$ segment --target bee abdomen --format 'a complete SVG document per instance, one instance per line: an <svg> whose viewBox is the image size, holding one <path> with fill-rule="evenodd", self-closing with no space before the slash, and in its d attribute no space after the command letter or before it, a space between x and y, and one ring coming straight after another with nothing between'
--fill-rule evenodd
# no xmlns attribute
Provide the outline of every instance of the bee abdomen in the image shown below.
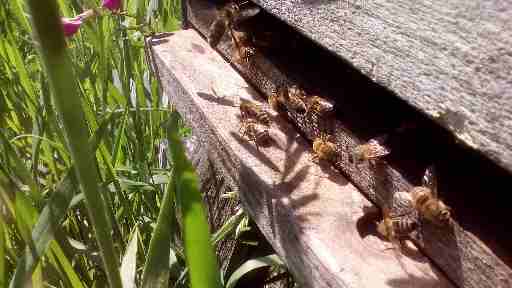
<svg viewBox="0 0 512 288"><path fill-rule="evenodd" d="M332 112L334 109L334 105L326 100L322 98L319 96L313 96L309 99L308 104L308 111L309 113L320 114L324 114Z"/></svg>
<svg viewBox="0 0 512 288"><path fill-rule="evenodd" d="M256 54L256 52L255 48L251 47L242 47L240 53L241 51L241 53L240 57L243 61L248 62L250 58Z"/></svg>
<svg viewBox="0 0 512 288"><path fill-rule="evenodd" d="M414 187L411 192L412 199L414 204L417 209L421 210L421 207L424 207L433 197L430 189L425 187L419 186L418 187Z"/></svg>
<svg viewBox="0 0 512 288"><path fill-rule="evenodd" d="M411 233L417 229L418 225L416 221L409 219L394 219L393 222L393 228L397 235L397 236L402 237L408 236Z"/></svg>
<svg viewBox="0 0 512 288"><path fill-rule="evenodd" d="M269 130L264 129L263 130L257 131L256 136L256 142L261 143L265 143L270 139L270 135L268 131Z"/></svg>
<svg viewBox="0 0 512 288"><path fill-rule="evenodd" d="M304 102L298 99L292 98L290 98L288 102L290 108L296 112L301 113L301 114L306 112L306 106Z"/></svg>
<svg viewBox="0 0 512 288"><path fill-rule="evenodd" d="M268 98L268 102L272 109L276 111L279 111L281 107L281 104L277 92L275 88L272 92L272 93Z"/></svg>
<svg viewBox="0 0 512 288"><path fill-rule="evenodd" d="M257 120L261 123L266 125L270 125L271 121L271 120L270 116L268 112L265 111L260 113L257 116Z"/></svg>

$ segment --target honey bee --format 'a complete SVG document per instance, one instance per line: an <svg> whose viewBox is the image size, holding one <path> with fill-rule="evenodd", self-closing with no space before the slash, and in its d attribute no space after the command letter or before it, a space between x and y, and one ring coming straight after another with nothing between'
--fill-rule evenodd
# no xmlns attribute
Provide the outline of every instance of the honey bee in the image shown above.
<svg viewBox="0 0 512 288"><path fill-rule="evenodd" d="M279 93L279 89L275 88L273 88L271 93L268 98L268 102L271 108L275 111L280 111L282 107Z"/></svg>
<svg viewBox="0 0 512 288"><path fill-rule="evenodd" d="M315 114L316 115L324 115L333 111L334 109L334 105L330 102L323 98L319 96L312 96L307 99L307 109L306 114L309 115Z"/></svg>
<svg viewBox="0 0 512 288"><path fill-rule="evenodd" d="M318 160L329 160L333 161L336 159L337 153L335 144L330 141L330 136L325 134L321 134L319 138L318 136L314 141L313 144L313 148L314 156L313 160L317 161Z"/></svg>
<svg viewBox="0 0 512 288"><path fill-rule="evenodd" d="M384 206L382 208L383 220L377 223L377 230L381 235L387 239L392 243L394 247L401 248L403 245L403 241L409 238L409 235L419 227L417 221L407 217L396 216L392 216L388 207Z"/></svg>
<svg viewBox="0 0 512 288"><path fill-rule="evenodd" d="M271 122L271 118L270 114L259 105L255 103L245 99L241 99L240 108L241 117L244 119L252 118L263 124L267 126L270 126Z"/></svg>
<svg viewBox="0 0 512 288"><path fill-rule="evenodd" d="M254 119L246 119L242 120L239 133L244 137L251 141L255 143L257 150L261 146L263 146L269 143L271 139L269 132L268 127L260 124Z"/></svg>
<svg viewBox="0 0 512 288"><path fill-rule="evenodd" d="M433 165L427 169L423 178L423 186L414 187L411 191L411 194L414 206L420 215L438 225L443 226L451 224L451 208L438 199L437 184L437 178Z"/></svg>
<svg viewBox="0 0 512 288"><path fill-rule="evenodd" d="M215 19L209 28L208 37L209 44L213 47L217 46L225 33L228 29L231 33L235 27L241 22L249 18L254 16L261 11L259 7L251 7L247 9L241 10L240 6L249 3L248 1L241 4L237 4L233 2L228 4L223 8L218 11Z"/></svg>
<svg viewBox="0 0 512 288"><path fill-rule="evenodd" d="M387 136L383 136L371 139L367 143L359 145L355 147L352 153L352 161L357 165L365 161L367 161L373 164L373 162L389 154L390 150L384 147L382 143L386 140Z"/></svg>
<svg viewBox="0 0 512 288"><path fill-rule="evenodd" d="M233 19L234 15L238 13L239 9L238 5L232 3L227 5L222 9L217 12L217 16L209 28L208 39L209 44L213 47L216 47L219 43L226 31L232 24Z"/></svg>
<svg viewBox="0 0 512 288"><path fill-rule="evenodd" d="M236 62L241 63L243 62L248 63L251 57L255 55L256 51L255 47L253 47L251 39L247 32L236 31L232 31L232 40L236 51L234 59Z"/></svg>
<svg viewBox="0 0 512 288"><path fill-rule="evenodd" d="M279 94L279 98L282 104L286 105L290 109L298 113L303 114L306 112L305 96L305 92L297 86L293 85L294 86L282 88Z"/></svg>

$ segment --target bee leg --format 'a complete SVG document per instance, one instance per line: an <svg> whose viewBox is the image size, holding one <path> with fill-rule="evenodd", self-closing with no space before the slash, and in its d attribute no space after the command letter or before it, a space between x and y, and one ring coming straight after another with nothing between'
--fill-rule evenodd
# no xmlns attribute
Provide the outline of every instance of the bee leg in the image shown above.
<svg viewBox="0 0 512 288"><path fill-rule="evenodd" d="M227 28L234 44L235 48L235 52L234 61L238 63L241 63L242 61L242 51L240 43L234 33L231 25L227 25L229 26Z"/></svg>
<svg viewBox="0 0 512 288"><path fill-rule="evenodd" d="M390 242L388 247L384 248L383 251L391 250L395 250L399 247L398 246L396 242L396 240L392 239L391 239L388 237L386 237L389 242Z"/></svg>
<svg viewBox="0 0 512 288"><path fill-rule="evenodd" d="M320 158L318 154L314 152L313 152L311 156L311 158L310 158L313 163L320 164Z"/></svg>
<svg viewBox="0 0 512 288"><path fill-rule="evenodd" d="M239 134L240 134L242 138L247 139L247 132L245 128L244 130L241 126L239 129Z"/></svg>
<svg viewBox="0 0 512 288"><path fill-rule="evenodd" d="M257 151L260 152L260 146L256 138L254 138L253 141L255 144Z"/></svg>

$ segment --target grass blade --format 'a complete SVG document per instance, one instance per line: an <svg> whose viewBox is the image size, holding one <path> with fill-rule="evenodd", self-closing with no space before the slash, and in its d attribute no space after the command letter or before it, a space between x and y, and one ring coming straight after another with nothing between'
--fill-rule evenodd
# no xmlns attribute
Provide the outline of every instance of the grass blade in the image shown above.
<svg viewBox="0 0 512 288"><path fill-rule="evenodd" d="M225 286L227 288L234 288L239 280L245 275L250 272L257 269L267 266L282 266L284 265L277 255L273 254L266 256L249 260L243 264L236 270L233 273L230 277Z"/></svg>
<svg viewBox="0 0 512 288"><path fill-rule="evenodd" d="M57 260L62 270L63 270L67 277L67 279L73 288L83 288L84 286L80 280L80 279L76 273L67 257L65 255L61 248L57 243L56 241L52 241L50 244L50 250Z"/></svg>
<svg viewBox="0 0 512 288"><path fill-rule="evenodd" d="M170 267L166 265L162 265L162 263L169 263L169 253L165 253L166 251L170 251L171 238L175 229L172 219L175 217L174 210L174 189L175 185L174 178L170 177L170 181L163 197L161 206L157 221L157 223L150 241L150 246L146 260L143 273L142 287L167 287L169 273Z"/></svg>
<svg viewBox="0 0 512 288"><path fill-rule="evenodd" d="M136 264L137 249L138 239L138 229L136 228L132 234L132 238L124 256L122 261L121 270L121 276L123 284L123 288L135 288Z"/></svg>
<svg viewBox="0 0 512 288"><path fill-rule="evenodd" d="M71 204L73 197L76 193L75 185L76 181L73 174L73 167L71 167L66 175L52 194L47 204L43 209L32 231L31 240L35 247L32 252L24 255L17 261L18 264L11 281L10 287L20 287L25 279L28 279L29 275L33 272L41 257L45 252L51 240L54 239L53 229L63 221L66 216L66 212ZM107 126L114 119L113 113L102 122L89 142L94 151L95 151L104 135ZM36 213L34 210L32 213Z"/></svg>
<svg viewBox="0 0 512 288"><path fill-rule="evenodd" d="M223 240L226 237L234 232L244 217L244 213L242 209L240 209L236 214L231 216L223 225L223 226L216 231L213 235L211 241L213 246L217 245L219 241Z"/></svg>
<svg viewBox="0 0 512 288"><path fill-rule="evenodd" d="M5 230L4 223L2 219L2 217L0 217L0 287L6 287L7 283L6 279L5 262L6 257L5 250L6 243L5 238Z"/></svg>
<svg viewBox="0 0 512 288"><path fill-rule="evenodd" d="M98 187L99 179L96 168L94 155L87 144L87 130L84 113L77 92L76 84L71 67L71 62L66 53L66 46L55 0L48 1L32 0L27 0L32 14L33 26L40 44L40 54L47 72L53 92L54 102L63 122L71 154L76 166L77 177L85 196L88 209L92 221L108 280L111 287L122 287L118 266L118 259L111 238L111 224L107 216L107 211Z"/></svg>
<svg viewBox="0 0 512 288"><path fill-rule="evenodd" d="M210 241L210 235L199 189L198 179L190 162L186 157L184 147L179 136L178 131L179 116L176 112L172 112L167 128L169 145L175 170L176 188L177 199L180 207L183 223L183 232L186 259L189 270L190 276L191 287L195 288L200 287L221 287L220 275L216 257Z"/></svg>

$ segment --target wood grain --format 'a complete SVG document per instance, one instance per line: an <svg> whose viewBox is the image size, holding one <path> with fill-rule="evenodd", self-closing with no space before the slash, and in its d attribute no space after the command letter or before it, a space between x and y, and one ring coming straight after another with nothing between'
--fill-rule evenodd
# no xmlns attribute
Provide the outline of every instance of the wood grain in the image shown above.
<svg viewBox="0 0 512 288"><path fill-rule="evenodd" d="M217 148L211 144L209 145L203 141L208 137L201 137L201 135L194 134L185 140L186 153L195 169L199 178L200 189L207 213L210 231L211 233L215 233L230 217L236 213L239 202L234 199L220 197L225 193L231 192L235 190L236 184L229 174L225 172L222 157L218 152L222 150ZM231 237L227 237L217 242L216 251L222 269L226 269L230 264L231 258L235 252L235 246L237 241ZM158 67L153 60L153 55L151 52L151 46L155 43L166 42L165 36L173 35L169 33L164 33L152 39L147 37L145 45L148 61L151 66L153 72L160 78ZM162 105L167 107L170 105L168 92L162 90Z"/></svg>
<svg viewBox="0 0 512 288"><path fill-rule="evenodd" d="M335 101L338 106L336 118L323 121L311 121L303 116L289 111L287 115L305 137L312 141L324 129L333 133L340 154L334 165L347 176L370 199L375 203L389 202L395 192L409 191L412 186L419 185L425 166L434 162L438 164L443 176L441 190L449 205L455 208L456 224L451 228L439 228L427 222L422 222L420 234L416 239L423 251L440 266L451 279L461 287L508 287L512 285L512 271L506 263L511 263L511 252L508 245L511 235L503 229L502 221L508 217L508 208L497 183L507 186L511 176L493 167L470 151L460 150L450 135L417 116L418 112L397 99L383 87L377 87L349 69L345 61L337 61L314 45L290 35L294 32L264 15L249 24L263 31L274 31L278 36L279 53L260 53L248 64L232 64L253 84L267 96L275 86L298 84ZM394 146L389 161L384 161L378 170L355 166L350 162L350 154L354 147L379 134L392 132L402 121L412 119L418 120L419 129L405 135L392 135L390 142ZM200 31L205 34L215 14L212 6L204 1L188 1L189 20ZM232 60L233 48L227 37L219 44L218 51L227 59Z"/></svg>
<svg viewBox="0 0 512 288"><path fill-rule="evenodd" d="M226 176L234 182L245 208L277 252L288 265L299 282L308 287L453 287L420 253L399 256L391 249L386 249L391 245L376 236L375 225L378 215L363 212L364 208L372 210L372 204L363 197L355 187L329 165L320 166L311 162L311 156L308 144L286 120L276 114L271 131L273 142L270 146L258 148L239 136L239 97L261 102L263 100L194 30L184 30L167 37L153 40L152 53L164 91L191 128L200 145L215 152ZM212 86L219 95L212 95Z"/></svg>
<svg viewBox="0 0 512 288"><path fill-rule="evenodd" d="M451 131L461 142L480 151L512 172L512 49L512 16L512 2L499 0L479 1L452 0L446 1L360 1L254 0L269 12L285 21L296 29L353 65L371 79L394 92L399 97L414 106Z"/></svg>

